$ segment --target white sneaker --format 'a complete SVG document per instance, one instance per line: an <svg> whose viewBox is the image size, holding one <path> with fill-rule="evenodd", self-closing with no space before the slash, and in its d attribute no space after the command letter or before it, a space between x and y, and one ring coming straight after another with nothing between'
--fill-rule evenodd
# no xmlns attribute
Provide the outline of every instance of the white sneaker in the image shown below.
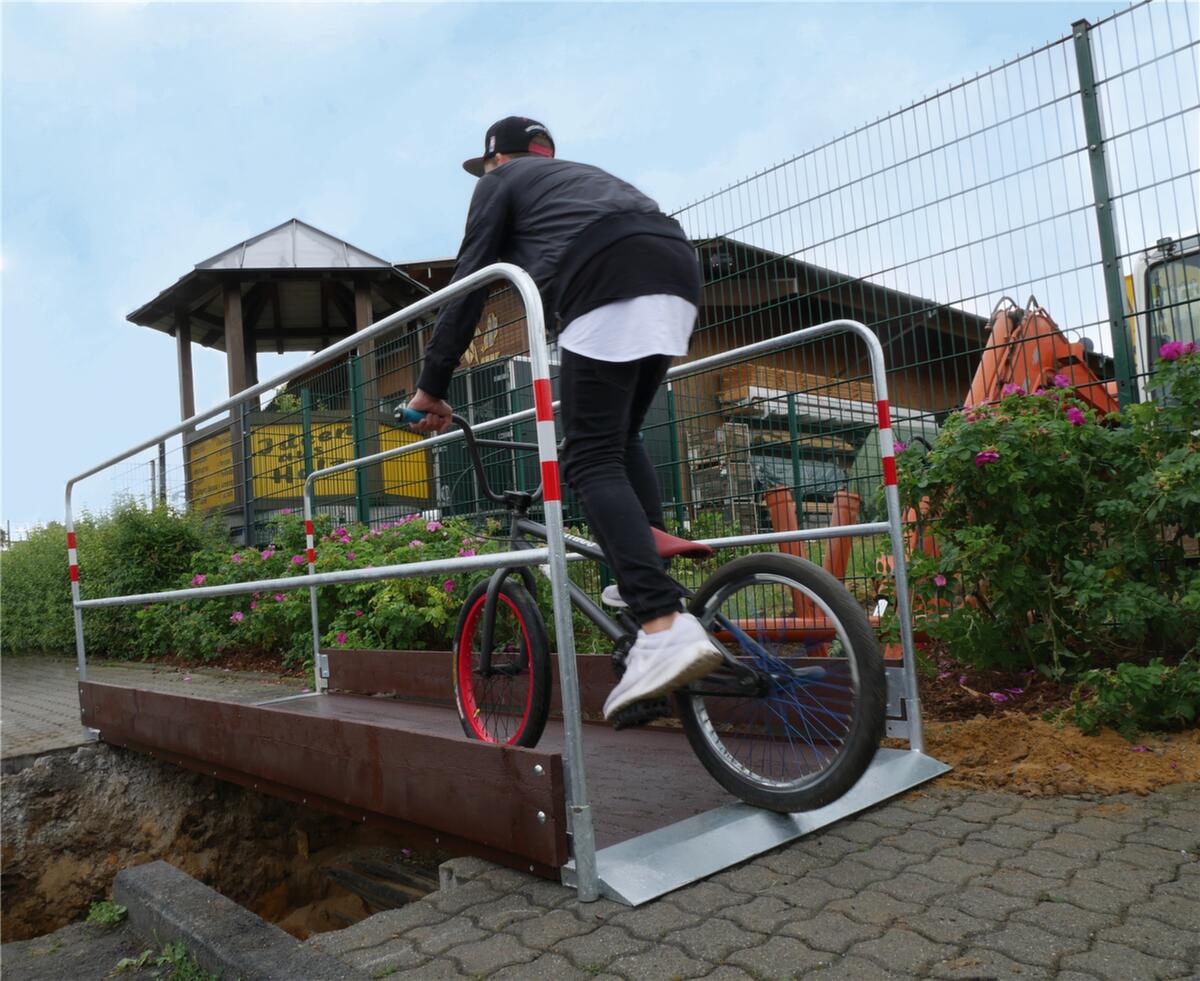
<svg viewBox="0 0 1200 981"><path fill-rule="evenodd" d="M603 588L601 595L601 599L604 604L610 607L622 609L627 609L628 605L621 596L618 585L614 583Z"/></svg>
<svg viewBox="0 0 1200 981"><path fill-rule="evenodd" d="M658 697L712 672L722 664L722 657L699 621L692 614L682 613L668 630L652 634L640 632L627 658L625 671L620 681L607 698L603 710L605 719L632 703Z"/></svg>

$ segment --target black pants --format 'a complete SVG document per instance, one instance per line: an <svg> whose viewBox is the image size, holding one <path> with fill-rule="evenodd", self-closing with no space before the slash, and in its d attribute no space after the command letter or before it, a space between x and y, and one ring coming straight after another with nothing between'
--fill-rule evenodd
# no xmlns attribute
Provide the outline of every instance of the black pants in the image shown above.
<svg viewBox="0 0 1200 981"><path fill-rule="evenodd" d="M596 541L601 546L616 577L623 598L640 624L680 609L681 592L666 574L649 527L664 528L659 489L654 470L638 431L673 359L662 354L628 362L599 361L563 350L560 379L561 414L566 438L562 458L563 476L581 500Z"/></svg>

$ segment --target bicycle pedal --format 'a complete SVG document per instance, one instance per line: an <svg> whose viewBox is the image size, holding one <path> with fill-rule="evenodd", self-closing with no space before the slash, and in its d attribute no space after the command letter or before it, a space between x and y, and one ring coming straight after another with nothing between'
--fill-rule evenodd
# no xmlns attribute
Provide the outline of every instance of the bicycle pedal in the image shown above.
<svg viewBox="0 0 1200 981"><path fill-rule="evenodd" d="M647 725L660 719L672 717L673 713L667 698L659 698L636 702L615 713L611 721L614 729L618 731L629 728Z"/></svg>

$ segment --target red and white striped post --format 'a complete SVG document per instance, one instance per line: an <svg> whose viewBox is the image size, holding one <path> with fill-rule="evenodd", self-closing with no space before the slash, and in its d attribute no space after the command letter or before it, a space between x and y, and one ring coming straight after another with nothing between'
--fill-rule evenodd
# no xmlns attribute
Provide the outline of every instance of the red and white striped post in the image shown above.
<svg viewBox="0 0 1200 981"><path fill-rule="evenodd" d="M317 590L317 586L311 586L309 590L310 596L310 608L314 670L314 691L324 692L329 684L321 669L321 648ZM315 573L315 560L314 525L309 498L305 495L303 512L305 524L307 570L310 575Z"/></svg>
<svg viewBox="0 0 1200 981"><path fill-rule="evenodd" d="M82 620L82 612L78 605L81 598L80 587L80 578L77 553L76 536L73 526L73 520L68 502L68 509L66 518L68 558L77 652L77 675L80 682L86 681L86 656Z"/></svg>

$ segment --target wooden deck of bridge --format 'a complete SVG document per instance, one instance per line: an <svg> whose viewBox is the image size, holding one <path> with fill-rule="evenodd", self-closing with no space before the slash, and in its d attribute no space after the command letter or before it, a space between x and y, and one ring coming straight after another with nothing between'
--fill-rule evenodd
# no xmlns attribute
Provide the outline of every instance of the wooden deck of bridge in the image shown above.
<svg viewBox="0 0 1200 981"><path fill-rule="evenodd" d="M287 799L402 832L451 853L474 854L554 878L568 857L564 794L562 722L552 719L537 749L501 747L468 740L453 708L449 654L428 652L330 651L330 692L252 706L90 682L80 683L83 723L100 731L100 739ZM690 817L732 800L703 769L678 728L645 728L617 733L604 723L584 726L586 775L598 847L610 845ZM598 721L603 700L613 682L607 658L580 657L581 705L586 720ZM556 675L554 706L559 706Z"/></svg>

